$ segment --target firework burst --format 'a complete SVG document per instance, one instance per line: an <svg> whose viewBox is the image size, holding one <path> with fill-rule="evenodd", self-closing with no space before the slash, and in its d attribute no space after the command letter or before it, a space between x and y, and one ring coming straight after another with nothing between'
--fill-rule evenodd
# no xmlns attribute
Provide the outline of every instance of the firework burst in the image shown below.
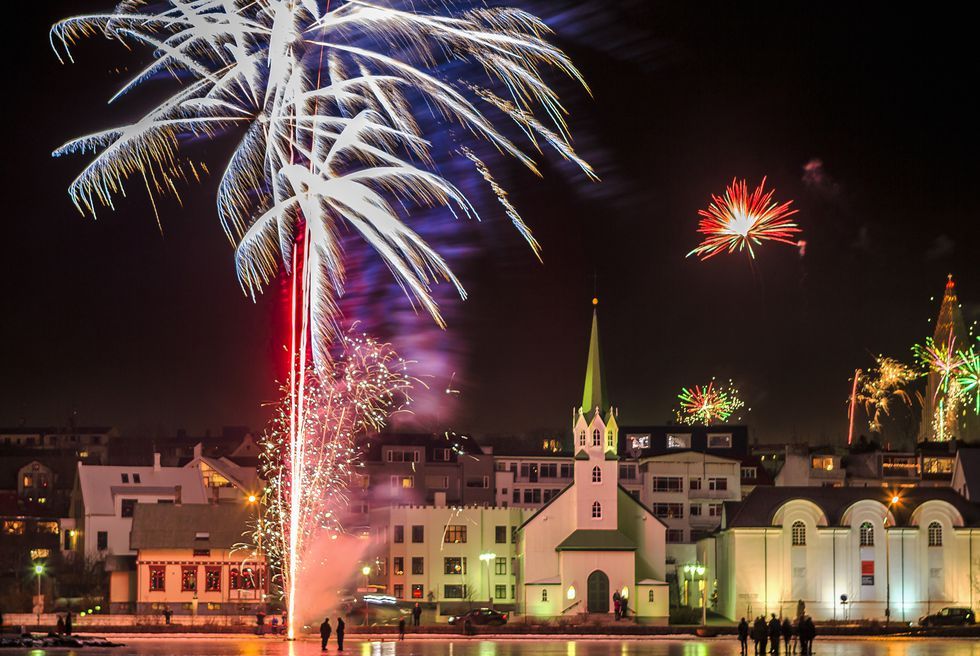
<svg viewBox="0 0 980 656"><path fill-rule="evenodd" d="M967 398L972 397L973 412L980 414L980 354L974 346L967 351L959 351L957 355L960 361L954 373L960 396Z"/></svg>
<svg viewBox="0 0 980 656"><path fill-rule="evenodd" d="M253 297L269 284L280 265L291 268L297 238L305 235L303 301L300 309L309 325L315 363L321 367L329 361L329 346L337 332L337 300L345 288L345 261L341 245L344 232L356 234L375 250L407 294L441 325L443 321L430 289L441 278L466 295L444 259L406 224L405 217L421 209L442 205L460 217L477 217L477 211L457 185L442 175L440 163L455 158L466 162L498 198L501 209L537 254L539 245L474 145L484 142L484 149L512 156L537 174L530 152L546 145L593 177L592 169L572 149L559 96L545 82L543 70L552 68L585 84L566 54L546 41L551 30L537 17L516 9L478 6L465 11L453 2L399 2L379 4L358 0L168 0L155 3L125 0L113 11L64 19L52 28L50 38L59 58L71 60L71 46L82 37L99 35L155 53L153 60L120 88L113 101L168 73L177 79L174 93L135 122L70 140L53 154L91 153L95 156L72 183L69 194L81 212L94 214L98 206L110 207L131 176L142 182L152 198L165 193L176 195L180 186L208 169L183 155L186 143L231 133L239 140L222 172L217 193L217 214L234 249L237 272L243 290ZM517 141L506 135L501 125L516 126ZM436 139L436 130L452 138ZM546 115L550 128L535 114Z"/></svg>
<svg viewBox="0 0 980 656"><path fill-rule="evenodd" d="M761 245L763 241L774 241L796 246L798 242L792 237L801 231L797 225L788 218L798 211L790 209L791 201L780 204L772 200L775 190L764 192L766 177L753 192L749 193L747 182L734 179L722 196L712 195L712 202L706 210L699 210L700 219L698 230L705 237L700 245L686 255L697 255L704 261L724 251L730 252L746 250L751 257L755 257L753 246Z"/></svg>
<svg viewBox="0 0 980 656"><path fill-rule="evenodd" d="M286 591L309 567L323 564L305 562L310 546L319 539L335 539L344 532L343 519L349 505L347 494L358 457L355 441L360 435L383 428L391 414L407 407L412 381L406 373L406 364L391 347L360 334L342 333L332 369L327 376L307 375L300 440L291 439L293 400L288 386L265 438L262 457L263 477L268 481L263 518L255 528L261 535L267 557L280 585Z"/></svg>
<svg viewBox="0 0 980 656"><path fill-rule="evenodd" d="M881 432L883 417L890 416L892 402L897 399L911 406L912 398L907 389L908 385L922 375L920 371L894 359L878 355L875 368L858 376L860 382L855 399L857 403L862 403L869 418L869 429L873 432Z"/></svg>
<svg viewBox="0 0 980 656"><path fill-rule="evenodd" d="M961 388L957 373L964 364L962 351L956 350L956 338L951 334L945 342L937 344L933 338L927 338L925 344L913 346L913 353L926 370L938 375L938 384L934 393L935 407L932 425L937 441L948 441L955 433L962 399Z"/></svg>
<svg viewBox="0 0 980 656"><path fill-rule="evenodd" d="M745 405L740 398L737 390L730 380L726 385L716 386L713 378L706 386L695 385L692 389L683 388L678 396L680 408L676 411L676 417L679 422L690 425L709 425L720 422L724 422Z"/></svg>

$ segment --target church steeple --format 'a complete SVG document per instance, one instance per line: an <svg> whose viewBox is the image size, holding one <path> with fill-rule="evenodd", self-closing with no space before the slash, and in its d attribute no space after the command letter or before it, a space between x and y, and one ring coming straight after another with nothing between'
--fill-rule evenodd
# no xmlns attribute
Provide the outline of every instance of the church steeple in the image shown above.
<svg viewBox="0 0 980 656"><path fill-rule="evenodd" d="M596 306L598 302L598 298L593 298L593 314L590 340L581 411L584 415L589 415L598 407L601 415L605 415L608 405L605 387L605 380L602 374L601 365L601 357Z"/></svg>

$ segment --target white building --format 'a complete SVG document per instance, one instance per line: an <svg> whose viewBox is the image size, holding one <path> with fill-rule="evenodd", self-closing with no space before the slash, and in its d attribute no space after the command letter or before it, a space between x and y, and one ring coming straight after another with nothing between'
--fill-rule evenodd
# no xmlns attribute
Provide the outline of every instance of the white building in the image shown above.
<svg viewBox="0 0 980 656"><path fill-rule="evenodd" d="M439 604L442 616L458 612L463 605L475 603L513 609L516 602L516 547L514 535L523 518L521 509L474 506L446 506L444 493L436 493L436 505L419 506L411 505L392 506L371 511L371 525L377 528L378 550L370 580L372 584L382 585L388 593L400 600Z"/></svg>
<svg viewBox="0 0 980 656"><path fill-rule="evenodd" d="M199 468L160 467L159 454L155 454L154 466L107 466L78 464L78 474L72 494L70 518L62 523L62 529L68 531L72 548L90 558L95 559L111 555L118 556L134 556L136 551L130 548L130 535L135 504L144 503L174 503L197 504L208 503Z"/></svg>
<svg viewBox="0 0 980 656"><path fill-rule="evenodd" d="M771 613L794 616L799 599L806 603L806 612L818 620L847 619L884 619L888 610L892 620L913 621L944 606L974 606L980 594L980 565L973 554L980 554L980 510L949 489L916 487L890 491L879 486L866 488L836 487L779 487L757 490L740 503L726 504L721 532L698 543L698 561L708 568L703 578L711 593L717 588L719 612L731 619Z"/></svg>
<svg viewBox="0 0 980 656"><path fill-rule="evenodd" d="M665 580L665 525L619 484L618 429L615 409L608 405L604 390L599 349L597 318L594 314L582 406L574 411L573 434L575 452L572 482L523 523L518 534L518 584L519 604L526 615L545 618L612 613L615 593L624 596L636 617L649 621L666 621L668 613L668 589Z"/></svg>

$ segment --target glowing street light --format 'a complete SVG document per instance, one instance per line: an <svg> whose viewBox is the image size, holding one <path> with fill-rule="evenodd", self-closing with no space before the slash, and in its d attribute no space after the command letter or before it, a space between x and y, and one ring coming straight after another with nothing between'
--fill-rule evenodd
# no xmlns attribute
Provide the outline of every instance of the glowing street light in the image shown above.
<svg viewBox="0 0 980 656"><path fill-rule="evenodd" d="M369 585L369 576L371 572L371 567L368 565L364 565L361 569L361 574L365 577L364 610L364 626L368 625L369 608L368 603L367 594L370 590Z"/></svg>
<svg viewBox="0 0 980 656"><path fill-rule="evenodd" d="M37 624L40 629L40 616L43 605L43 601L41 597L41 578L44 573L44 563L35 563L33 570L37 578L37 600L35 606L37 614Z"/></svg>
<svg viewBox="0 0 980 656"><path fill-rule="evenodd" d="M706 571L706 567L698 562L693 564L688 564L683 567L683 571L691 577L692 582L696 580L701 580L702 582L700 593L702 616L702 625L706 625L706 585L702 578ZM688 602L690 605L690 594L688 591Z"/></svg>
<svg viewBox="0 0 980 656"><path fill-rule="evenodd" d="M885 609L886 627L890 622L890 548L889 539L887 533L887 522L888 516L892 508L900 503L900 498L897 494L893 494L887 507L887 511L883 519L883 529L886 551L886 605Z"/></svg>

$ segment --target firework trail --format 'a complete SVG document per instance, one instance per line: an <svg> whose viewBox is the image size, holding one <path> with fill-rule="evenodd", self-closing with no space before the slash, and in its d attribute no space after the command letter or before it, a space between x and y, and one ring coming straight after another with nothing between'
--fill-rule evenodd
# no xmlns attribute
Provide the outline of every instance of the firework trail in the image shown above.
<svg viewBox="0 0 980 656"><path fill-rule="evenodd" d="M712 201L707 210L699 210L700 219L698 230L705 237L700 245L686 255L698 255L702 260L706 260L724 251L730 252L746 250L751 257L756 257L752 245L761 245L763 241L774 241L796 246L800 245L792 236L802 231L788 218L798 211L789 209L792 201L779 204L772 200L775 190L764 192L766 177L753 192L749 193L746 180L733 180L722 196L712 195Z"/></svg>
<svg viewBox="0 0 980 656"><path fill-rule="evenodd" d="M958 356L960 363L955 371L956 380L960 393L964 398L973 397L973 409L975 413L980 414L980 353L972 345L968 351L958 351Z"/></svg>
<svg viewBox="0 0 980 656"><path fill-rule="evenodd" d="M720 422L724 422L745 405L740 398L737 390L730 380L726 385L716 386L713 378L708 384L702 387L697 385L693 389L683 388L678 397L680 406L676 413L676 418L678 422L690 425L709 425Z"/></svg>
<svg viewBox="0 0 980 656"><path fill-rule="evenodd" d="M934 396L936 403L932 424L937 441L946 441L952 438L956 429L962 398L960 383L957 373L964 364L962 356L964 352L956 350L956 337L951 333L945 342L937 344L933 338L927 338L925 344L913 346L913 352L920 363L925 369L938 375L938 383Z"/></svg>
<svg viewBox="0 0 980 656"><path fill-rule="evenodd" d="M406 371L407 365L390 346L356 333L341 333L333 368L326 376L306 375L301 441L293 439L293 396L287 387L266 436L262 458L263 476L268 482L263 520L254 528L261 534L266 556L285 591L311 567L324 564L304 561L312 545L325 539L336 539L344 533L343 518L349 506L347 494L358 458L357 440L366 434L380 430L392 414L407 407L412 382ZM297 469L295 449L297 444L304 450Z"/></svg>
<svg viewBox="0 0 980 656"><path fill-rule="evenodd" d="M921 377L922 373L915 368L888 357L877 356L875 368L867 372L863 372L858 375L859 385L855 387L854 401L864 406L869 418L869 429L873 432L881 432L883 416L890 416L892 401L898 399L911 406L912 399L907 389L909 384Z"/></svg>

